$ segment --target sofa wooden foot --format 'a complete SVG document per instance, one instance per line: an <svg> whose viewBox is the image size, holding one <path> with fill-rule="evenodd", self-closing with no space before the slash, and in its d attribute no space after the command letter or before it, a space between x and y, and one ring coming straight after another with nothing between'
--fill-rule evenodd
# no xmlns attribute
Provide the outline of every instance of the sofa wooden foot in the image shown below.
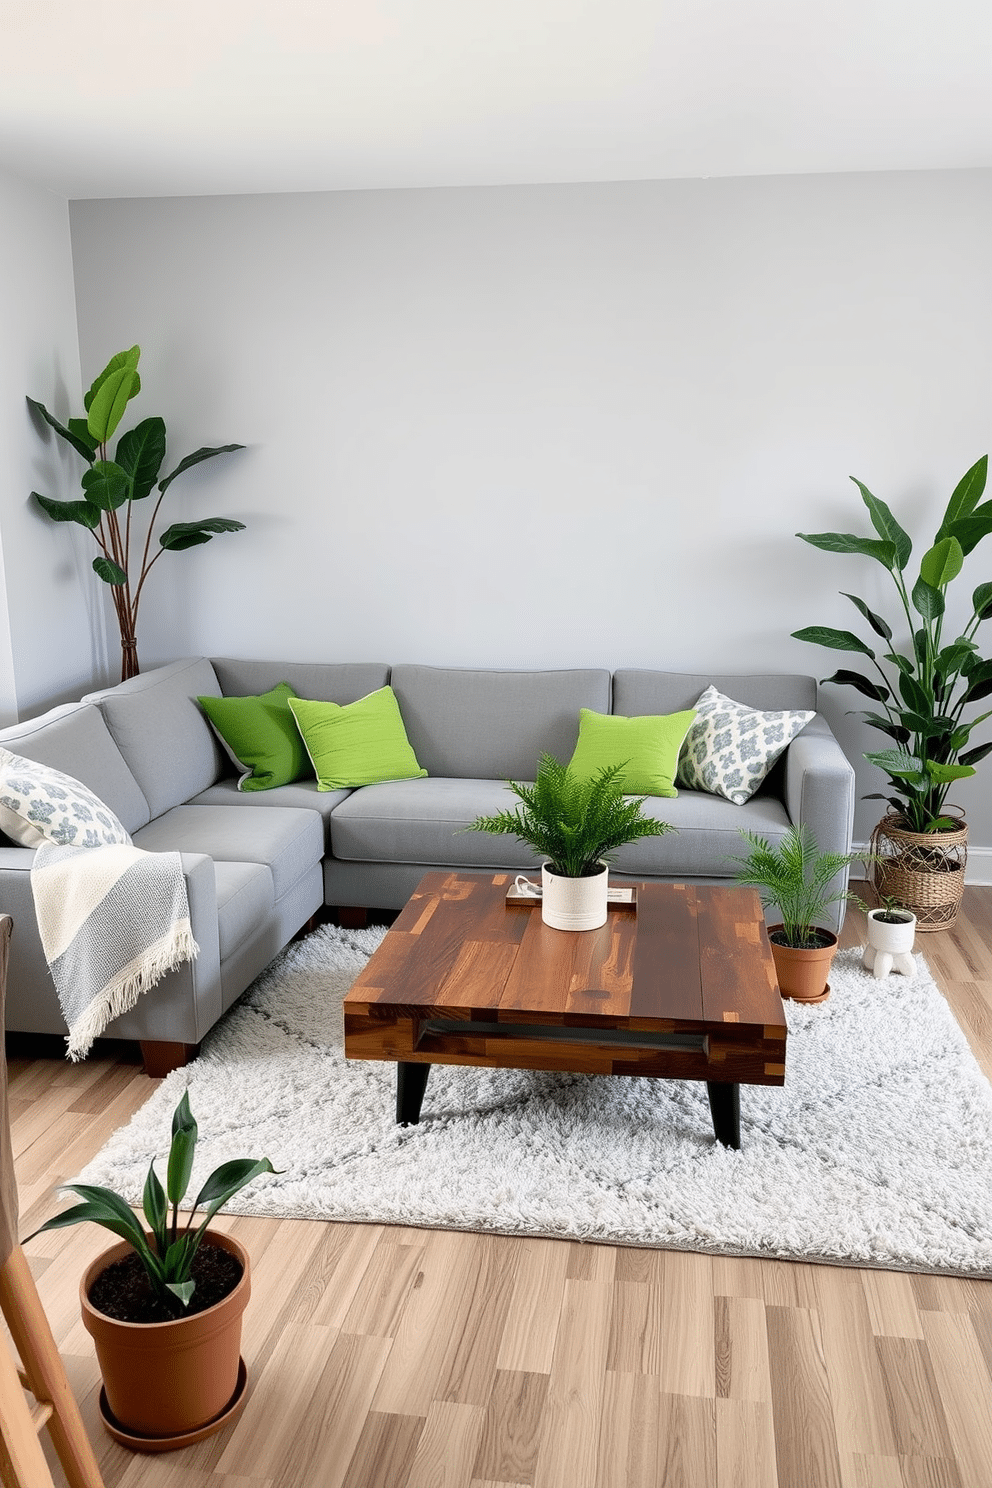
<svg viewBox="0 0 992 1488"><path fill-rule="evenodd" d="M144 1071L150 1078L163 1078L176 1069L184 1066L198 1054L199 1044L163 1041L141 1041L140 1043Z"/></svg>
<svg viewBox="0 0 992 1488"><path fill-rule="evenodd" d="M341 927L358 929L368 927L368 909L360 906L338 906L336 911L338 922Z"/></svg>

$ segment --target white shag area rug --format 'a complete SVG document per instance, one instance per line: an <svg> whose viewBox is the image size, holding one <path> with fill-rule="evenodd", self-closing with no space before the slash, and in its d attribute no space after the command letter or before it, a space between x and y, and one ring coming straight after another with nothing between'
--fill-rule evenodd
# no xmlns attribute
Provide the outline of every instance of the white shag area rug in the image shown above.
<svg viewBox="0 0 992 1488"><path fill-rule="evenodd" d="M834 963L829 1001L813 1008L787 1003L789 1032L785 1088L741 1086L742 1151L716 1145L703 1083L433 1066L418 1127L395 1125L395 1065L343 1058L340 1003L355 976L385 932L327 926L285 950L206 1039L196 1062L172 1074L80 1176L86 1182L110 1185L137 1205L151 1158L163 1176L172 1112L186 1087L201 1132L191 1193L217 1164L233 1157L267 1155L281 1174L261 1178L228 1205L231 1213L474 1230L941 1273L992 1276L992 1090L920 955L915 977L877 981L860 969L860 952L842 951Z"/></svg>

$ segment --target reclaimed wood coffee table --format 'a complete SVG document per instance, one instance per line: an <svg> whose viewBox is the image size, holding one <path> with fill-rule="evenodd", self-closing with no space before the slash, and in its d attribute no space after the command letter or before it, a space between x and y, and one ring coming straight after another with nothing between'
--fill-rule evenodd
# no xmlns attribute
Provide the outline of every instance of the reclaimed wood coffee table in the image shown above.
<svg viewBox="0 0 992 1488"><path fill-rule="evenodd" d="M706 1083L716 1139L730 1147L740 1147L739 1084L784 1085L787 1027L758 896L752 889L650 883L636 885L636 907L612 906L601 930L563 933L543 925L538 902L505 902L513 874L427 873L344 1000L345 1056L397 1063L397 1122L417 1123L432 1063L701 1080Z"/></svg>

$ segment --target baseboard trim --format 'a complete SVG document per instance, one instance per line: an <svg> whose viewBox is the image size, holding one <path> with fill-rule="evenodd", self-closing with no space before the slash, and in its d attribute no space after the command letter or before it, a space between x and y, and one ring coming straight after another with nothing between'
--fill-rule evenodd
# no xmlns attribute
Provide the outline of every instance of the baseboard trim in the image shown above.
<svg viewBox="0 0 992 1488"><path fill-rule="evenodd" d="M969 846L966 873L966 884L973 886L992 886L992 847L975 847ZM854 843L853 851L868 851L870 845L866 842Z"/></svg>

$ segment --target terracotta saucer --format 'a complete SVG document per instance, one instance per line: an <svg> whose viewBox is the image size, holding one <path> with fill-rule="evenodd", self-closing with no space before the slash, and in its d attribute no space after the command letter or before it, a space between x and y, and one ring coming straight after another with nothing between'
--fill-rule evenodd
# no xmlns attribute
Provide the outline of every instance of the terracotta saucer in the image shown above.
<svg viewBox="0 0 992 1488"><path fill-rule="evenodd" d="M99 1408L102 1421L107 1432L118 1442L134 1451L149 1453L164 1452L195 1445L222 1429L236 1419L246 1403L247 1369L243 1357L239 1361L237 1386L229 1404L217 1417L192 1431L161 1437L154 1437L133 1433L119 1423L109 1410L105 1390L102 1386L99 1397Z"/></svg>

